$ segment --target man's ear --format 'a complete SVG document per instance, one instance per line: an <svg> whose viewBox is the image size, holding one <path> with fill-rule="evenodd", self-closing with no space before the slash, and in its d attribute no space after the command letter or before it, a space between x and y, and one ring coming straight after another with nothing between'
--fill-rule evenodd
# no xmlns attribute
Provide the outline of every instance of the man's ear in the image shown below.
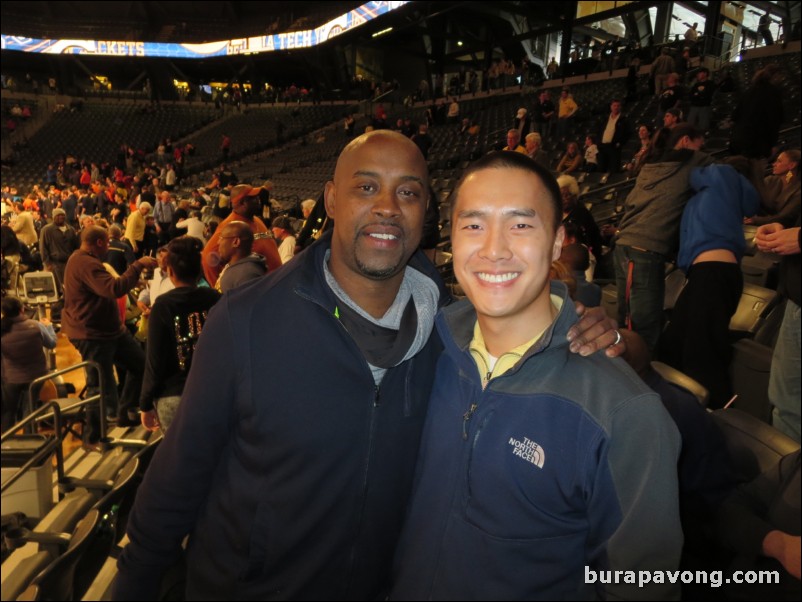
<svg viewBox="0 0 802 602"><path fill-rule="evenodd" d="M328 181L325 186L324 193L324 203L326 211L328 217L334 219L334 214L336 201L336 197L335 186L333 181Z"/></svg>
<svg viewBox="0 0 802 602"><path fill-rule="evenodd" d="M565 229L563 225L560 225L556 232L555 239L553 247L553 252L552 261L556 261L560 258L564 240L565 236Z"/></svg>

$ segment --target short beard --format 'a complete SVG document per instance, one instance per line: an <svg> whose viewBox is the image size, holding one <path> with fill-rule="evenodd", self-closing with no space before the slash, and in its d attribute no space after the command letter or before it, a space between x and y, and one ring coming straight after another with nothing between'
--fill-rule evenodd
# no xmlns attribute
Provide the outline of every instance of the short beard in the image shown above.
<svg viewBox="0 0 802 602"><path fill-rule="evenodd" d="M404 269L406 262L399 262L399 264L382 269L373 268L361 262L358 257L355 256L355 262L361 274L373 280L380 281L386 280L394 276Z"/></svg>

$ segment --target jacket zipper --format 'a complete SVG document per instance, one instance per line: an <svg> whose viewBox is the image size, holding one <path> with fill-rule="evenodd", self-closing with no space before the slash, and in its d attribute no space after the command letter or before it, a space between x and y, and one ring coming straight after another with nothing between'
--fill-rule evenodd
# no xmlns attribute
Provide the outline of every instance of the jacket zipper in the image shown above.
<svg viewBox="0 0 802 602"><path fill-rule="evenodd" d="M472 403L469 408L463 415L463 427L462 431L463 440L468 440L468 424L474 413L477 408L478 404L476 403ZM485 375L482 382L482 387L483 391L484 391L492 375L492 371L488 371Z"/></svg>

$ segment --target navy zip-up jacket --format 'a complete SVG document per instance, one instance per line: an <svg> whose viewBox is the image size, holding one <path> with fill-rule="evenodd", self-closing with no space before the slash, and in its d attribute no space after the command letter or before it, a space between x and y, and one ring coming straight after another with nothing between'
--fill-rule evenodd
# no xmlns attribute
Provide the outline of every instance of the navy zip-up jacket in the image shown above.
<svg viewBox="0 0 802 602"><path fill-rule="evenodd" d="M565 299L555 322L511 370L490 380L484 390L469 348L477 315L467 300L443 309L436 324L445 348L439 362L424 433L411 506L397 554L391 600L460 600L679 599L679 582L641 587L624 583L623 573L618 584L603 584L609 575L600 571L637 571L677 570L683 539L678 507L677 462L681 438L659 399L620 358L612 360L600 354L582 358L569 352L565 334L577 318L564 284L552 281L552 291ZM586 566L597 578L586 580Z"/></svg>
<svg viewBox="0 0 802 602"><path fill-rule="evenodd" d="M140 487L128 526L129 544L122 554L114 595L116 599L155 599L162 573L178 555L183 537L190 534L187 556L187 599L263 600L267 599L372 600L386 593L392 559L407 504L437 356L443 348L435 334L415 357L386 372L380 387L376 387L367 362L334 313L338 301L325 282L322 264L332 236L327 233L318 243L274 273L227 293L210 312L196 351L179 410ZM409 264L440 283L432 264L418 253ZM449 297L441 286L441 304Z"/></svg>

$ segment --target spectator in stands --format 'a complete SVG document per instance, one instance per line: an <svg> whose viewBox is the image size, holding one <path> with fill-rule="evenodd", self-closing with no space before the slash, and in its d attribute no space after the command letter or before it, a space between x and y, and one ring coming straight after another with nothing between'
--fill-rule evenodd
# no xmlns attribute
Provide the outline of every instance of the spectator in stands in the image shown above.
<svg viewBox="0 0 802 602"><path fill-rule="evenodd" d="M146 218L150 213L152 208L149 202L141 202L136 211L133 211L128 217L124 237L131 245L137 258L142 256L144 250L142 244L145 236Z"/></svg>
<svg viewBox="0 0 802 602"><path fill-rule="evenodd" d="M757 29L763 39L765 45L768 46L774 44L773 36L770 29L770 25L772 24L770 13L766 12L759 19L758 25Z"/></svg>
<svg viewBox="0 0 802 602"><path fill-rule="evenodd" d="M784 224L777 222L759 226L755 240L759 249L764 252L774 253L782 257L780 265L780 292L788 299L784 317L773 353L769 386L769 398L773 406L772 425L798 442L802 439L800 420L802 396L802 365L800 361L800 325L802 298L800 248L802 239L800 233L801 217L798 213L795 222Z"/></svg>
<svg viewBox="0 0 802 602"><path fill-rule="evenodd" d="M590 267L590 253L588 249L585 245L577 243L563 245L559 261L564 264L574 278L576 285L576 292L573 298L587 307L596 307L601 305L602 290L597 284L587 281L586 272Z"/></svg>
<svg viewBox="0 0 802 602"><path fill-rule="evenodd" d="M535 105L534 110L534 125L535 131L539 133L548 140L551 136L554 124L556 120L556 107L551 99L550 92L546 90L541 90L538 101Z"/></svg>
<svg viewBox="0 0 802 602"><path fill-rule="evenodd" d="M11 227L3 223L0 227L0 250L2 253L2 266L3 272L2 287L4 294L7 289L13 292L17 290L17 288L22 250L20 242Z"/></svg>
<svg viewBox="0 0 802 602"><path fill-rule="evenodd" d="M669 108L664 114L662 120L662 127L669 130L674 128L678 124L683 122L683 115L682 111L678 108Z"/></svg>
<svg viewBox="0 0 802 602"><path fill-rule="evenodd" d="M418 132L410 138L418 147L426 160L428 158L428 154L430 149L434 142L428 132L428 126L425 122L419 125Z"/></svg>
<svg viewBox="0 0 802 602"><path fill-rule="evenodd" d="M80 244L77 232L66 223L66 214L64 210L56 207L53 211L53 222L42 229L40 234L39 249L45 268L54 274L58 287L62 289L64 281L64 273L67 261L72 253L79 248Z"/></svg>
<svg viewBox="0 0 802 602"><path fill-rule="evenodd" d="M372 599L385 594L398 533L407 507L433 369L441 348L435 339L429 340L435 309L447 298L430 263L420 254L412 258L419 244L426 202L427 165L412 141L393 132L378 131L355 139L340 155L333 180L326 185L325 202L336 228L276 274L224 296L207 322L170 436L165 438L140 487L128 525L129 544L121 555L113 599L151 599L158 595L161 578L189 533L187 597L230 597L234 587L239 597L256 600L271 594L280 582L282 598ZM316 378L296 378L299 353ZM247 544L259 540L258 550ZM375 345L377 336L388 343Z"/></svg>
<svg viewBox="0 0 802 602"><path fill-rule="evenodd" d="M552 56L551 60L547 66L546 72L548 79L554 79L557 74L559 68L559 64L557 63L556 58Z"/></svg>
<svg viewBox="0 0 802 602"><path fill-rule="evenodd" d="M738 585L728 579L725 591L728 600L748 600L797 601L802 591L800 584L800 517L802 506L800 495L802 453L798 450L781 458L778 464L737 489L723 504L717 522L719 541L737 554L726 573L749 575L779 573L777 581L760 582L740 580Z"/></svg>
<svg viewBox="0 0 802 602"><path fill-rule="evenodd" d="M501 150L508 151L514 151L519 153L526 154L526 149L520 143L520 135L517 129L511 129L507 131L506 139L507 145Z"/></svg>
<svg viewBox="0 0 802 602"><path fill-rule="evenodd" d="M562 175L557 178L557 183L560 189L563 210L562 217L563 225L572 224L576 225L577 242L588 247L595 257L600 258L602 253L602 241L599 229L589 210L579 200L579 187L575 178L568 175Z"/></svg>
<svg viewBox="0 0 802 602"><path fill-rule="evenodd" d="M693 192L682 214L677 265L686 275L687 279L673 309L670 322L660 338L660 359L693 378L706 387L710 395L710 408L722 408L732 396L729 371L732 355L729 327L730 320L737 309L743 289L743 278L740 265L746 246L742 227L743 219L757 211L759 200L757 192L751 182L730 165L715 164L693 170L690 175L690 186ZM747 173L752 169L748 160L732 162Z"/></svg>
<svg viewBox="0 0 802 602"><path fill-rule="evenodd" d="M145 225L142 243L142 254L155 257L160 245L154 216L150 213L145 218Z"/></svg>
<svg viewBox="0 0 802 602"><path fill-rule="evenodd" d="M659 57L654 60L650 69L650 76L654 81L655 95L659 97L662 93L669 75L675 72L676 68L674 60L670 53L670 48L667 46L663 46Z"/></svg>
<svg viewBox="0 0 802 602"><path fill-rule="evenodd" d="M599 150L594 135L590 134L586 136L584 144L584 161L582 169L586 172L595 172L599 171L599 165L598 161L599 157Z"/></svg>
<svg viewBox="0 0 802 602"><path fill-rule="evenodd" d="M709 131L712 119L712 101L716 88L715 83L709 79L709 70L705 67L700 67L696 75L696 80L690 90L690 107L688 117L688 121L690 124L704 132Z"/></svg>
<svg viewBox="0 0 802 602"><path fill-rule="evenodd" d="M272 232L275 239L279 243L278 251L281 258L282 264L287 263L294 255L296 240L291 222L289 218L285 216L279 216L272 222Z"/></svg>
<svg viewBox="0 0 802 602"><path fill-rule="evenodd" d="M22 202L16 202L13 206L14 215L11 220L10 225L21 244L30 246L34 244L38 241L38 236L34 224L34 220L33 216L30 212L25 210Z"/></svg>
<svg viewBox="0 0 802 602"><path fill-rule="evenodd" d="M108 229L109 237L109 244L106 261L114 269L116 274L123 274L136 259L133 250L128 242L122 238L122 231L119 225L113 222Z"/></svg>
<svg viewBox="0 0 802 602"><path fill-rule="evenodd" d="M169 428L178 405L191 366L194 350L210 309L220 298L219 292L210 288L197 286L202 274L201 259L202 242L193 237L183 236L170 241L165 253L165 265L172 287L155 301L149 316L145 369L139 403L141 424L151 431L160 428L165 431Z"/></svg>
<svg viewBox="0 0 802 602"><path fill-rule="evenodd" d="M519 140L524 139L529 132L531 127L531 119L529 116L526 108L520 107L517 112L514 120L513 129L517 130L519 134Z"/></svg>
<svg viewBox="0 0 802 602"><path fill-rule="evenodd" d="M175 227L179 230L186 230L186 235L194 237L198 239L202 242L205 242L204 232L205 228L205 225L202 220L202 212L196 210L191 212L190 216L186 219L178 220Z"/></svg>
<svg viewBox="0 0 802 602"><path fill-rule="evenodd" d="M665 85L659 97L656 123L660 123L663 119L664 114L669 110L675 108L679 109L685 97L685 87L680 83L680 79L678 73L671 73L667 76Z"/></svg>
<svg viewBox="0 0 802 602"><path fill-rule="evenodd" d="M688 28L685 33L684 36L685 41L691 45L695 45L698 39L699 35L697 28L699 23L694 22L693 25Z"/></svg>
<svg viewBox="0 0 802 602"><path fill-rule="evenodd" d="M578 110L578 106L573 97L568 87L563 87L560 95L557 122L557 135L563 138L571 133L575 115Z"/></svg>
<svg viewBox="0 0 802 602"><path fill-rule="evenodd" d="M601 142L599 149L599 169L604 172L617 172L621 170L622 162L621 154L623 147L631 135L631 127L629 121L621 114L622 102L615 98L610 105L610 113L606 121L601 124L599 138Z"/></svg>
<svg viewBox="0 0 802 602"><path fill-rule="evenodd" d="M639 149L632 158L625 166L628 177L632 177L637 176L650 148L652 134L652 130L650 126L645 124L640 124L637 129L638 137L641 145Z"/></svg>
<svg viewBox="0 0 802 602"><path fill-rule="evenodd" d="M220 292L225 293L247 282L265 275L268 270L263 256L257 253L252 252L253 244L253 233L247 223L240 221L232 221L221 228L219 255L224 266L214 287Z"/></svg>
<svg viewBox="0 0 802 602"><path fill-rule="evenodd" d="M569 142L566 149L566 152L561 159L556 168L557 173L564 174L569 174L579 170L582 165L583 158L579 150L578 144L575 142Z"/></svg>
<svg viewBox="0 0 802 602"><path fill-rule="evenodd" d="M536 132L532 132L527 135L525 141L526 154L532 159L546 169L550 169L550 163L548 155L541 147L542 141L541 135Z"/></svg>
<svg viewBox="0 0 802 602"><path fill-rule="evenodd" d="M779 154L772 166L772 175L766 177L758 186L762 199L759 215L745 220L747 224L762 225L774 222L789 224L793 222L802 207L802 188L800 184L800 150L785 150Z"/></svg>
<svg viewBox="0 0 802 602"><path fill-rule="evenodd" d="M139 424L137 405L144 365L144 355L141 348L121 321L117 299L131 290L136 285L143 270L156 265L156 259L148 257L139 258L119 277L112 276L103 265L108 249L108 233L102 228L93 225L82 233L81 246L69 259L65 270L64 307L62 314L62 329L85 361L95 361L99 363L106 386L100 392L97 371L87 370L86 379L90 394L101 393L102 406L107 415L117 416L119 426L134 426ZM88 425L84 434L85 442L92 444L99 440L98 417L90 405ZM114 372L115 363L126 369L125 383L119 399Z"/></svg>
<svg viewBox="0 0 802 602"><path fill-rule="evenodd" d="M447 122L450 124L455 124L459 122L460 112L460 107L458 102L457 97L453 97L448 107L447 118Z"/></svg>
<svg viewBox="0 0 802 602"><path fill-rule="evenodd" d="M22 417L21 410L28 407L27 402L30 383L48 372L46 357L42 348L55 349L57 341L56 334L50 321L46 318L38 320L29 319L26 315L24 306L18 298L11 296L4 296L2 300L2 319L0 323L0 336L2 340L2 372L3 376L2 391L2 406L0 432L4 433ZM32 392L37 397L41 385Z"/></svg>
<svg viewBox="0 0 802 602"><path fill-rule="evenodd" d="M681 124L673 129L667 145L668 151L652 160L648 159L641 169L634 188L625 200L625 213L618 227L614 258L618 293L619 324L637 332L643 337L650 351L655 350L662 328L664 293L665 262L673 258L677 249L682 212L691 194L689 179L693 168L707 165L712 162L709 156L699 151L704 142L703 134L688 124Z"/></svg>
<svg viewBox="0 0 802 602"><path fill-rule="evenodd" d="M228 159L231 147L231 138L225 133L222 134L220 149L221 151L221 156L223 161L227 161Z"/></svg>
<svg viewBox="0 0 802 602"><path fill-rule="evenodd" d="M755 73L750 87L742 96L733 115L734 124L730 146L732 154L742 155L752 158L767 158L774 154L774 148L777 144L780 127L784 119L783 104L783 95L780 87L782 77L778 64L772 63Z"/></svg>
<svg viewBox="0 0 802 602"><path fill-rule="evenodd" d="M631 102L638 99L638 81L641 63L639 57L633 57L630 62L626 79L626 86L627 90L626 101Z"/></svg>
<svg viewBox="0 0 802 602"><path fill-rule="evenodd" d="M248 185L238 185L233 188L231 194L232 213L220 223L221 227L232 221L243 221L249 224L254 235L254 251L264 256L269 270L273 271L279 268L282 264L275 241L269 237L268 229L260 218L256 216L261 208L259 197L261 188L255 188ZM220 229L218 229L205 246L202 256L202 262L205 276L211 286L215 285L223 266L218 252Z"/></svg>
<svg viewBox="0 0 802 602"><path fill-rule="evenodd" d="M137 305L146 319L149 316L152 306L161 295L172 290L174 286L169 276L167 268L167 262L168 248L165 246L160 248L156 254L157 266L154 270L151 278L147 280L145 286L141 290L137 299Z"/></svg>

